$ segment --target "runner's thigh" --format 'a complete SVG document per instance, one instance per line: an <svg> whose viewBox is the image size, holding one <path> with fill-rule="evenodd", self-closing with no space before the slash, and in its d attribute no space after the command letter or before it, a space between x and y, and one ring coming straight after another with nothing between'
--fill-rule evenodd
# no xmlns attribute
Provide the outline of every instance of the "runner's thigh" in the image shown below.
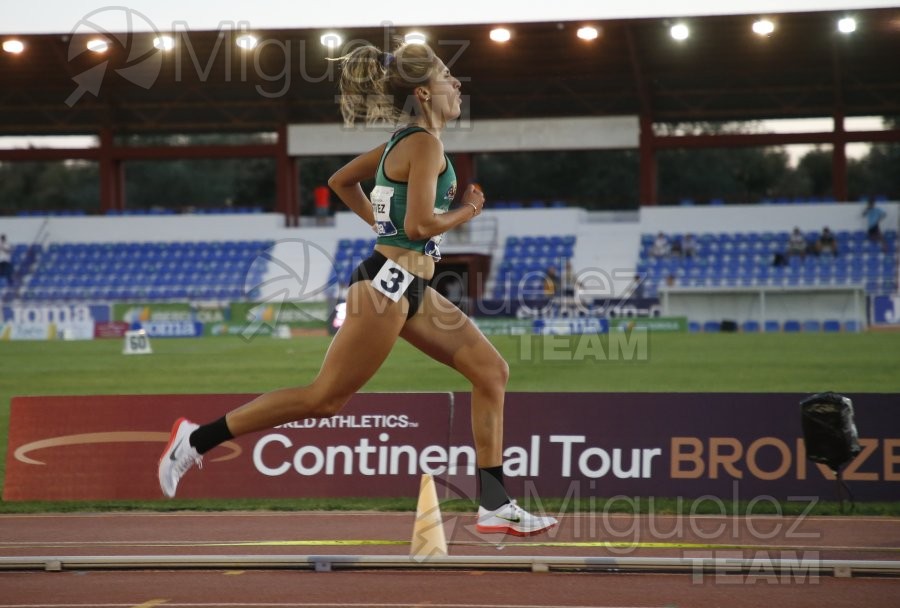
<svg viewBox="0 0 900 608"><path fill-rule="evenodd" d="M373 288L369 281L360 281L350 286L347 296L347 314L343 324L333 339L315 383L318 388L333 394L343 394L356 392L372 377L388 356L399 334L405 320L408 303L403 299L399 302L393 302Z"/></svg>
<svg viewBox="0 0 900 608"><path fill-rule="evenodd" d="M418 349L434 359L455 369L473 382L486 376L501 372L505 374L506 364L501 355L467 316L449 301L432 288L427 288L420 309L404 326L400 336Z"/></svg>

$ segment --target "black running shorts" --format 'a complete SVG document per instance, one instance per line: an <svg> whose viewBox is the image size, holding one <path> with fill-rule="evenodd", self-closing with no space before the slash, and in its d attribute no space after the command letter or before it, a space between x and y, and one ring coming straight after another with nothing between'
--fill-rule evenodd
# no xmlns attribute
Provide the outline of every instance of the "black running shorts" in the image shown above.
<svg viewBox="0 0 900 608"><path fill-rule="evenodd" d="M359 281L371 281L374 288L396 302L401 296L405 296L409 303L407 319L411 318L418 310L424 297L426 288L430 287L430 281L413 274L401 267L378 251L373 251L372 255L357 266L350 276L349 286Z"/></svg>

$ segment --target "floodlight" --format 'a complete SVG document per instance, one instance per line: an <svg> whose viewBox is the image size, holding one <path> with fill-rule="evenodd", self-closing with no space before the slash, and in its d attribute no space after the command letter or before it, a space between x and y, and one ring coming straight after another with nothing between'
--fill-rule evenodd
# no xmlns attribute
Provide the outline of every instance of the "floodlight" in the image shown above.
<svg viewBox="0 0 900 608"><path fill-rule="evenodd" d="M2 48L5 52L13 54L18 54L24 51L25 46L21 41L12 39L11 40L7 40L2 43Z"/></svg>
<svg viewBox="0 0 900 608"><path fill-rule="evenodd" d="M767 19L760 19L753 23L752 29L755 34L763 36L767 36L773 33L775 29L775 24L771 21Z"/></svg>
<svg viewBox="0 0 900 608"><path fill-rule="evenodd" d="M95 38L87 41L86 45L87 49L93 52L98 53L103 53L107 51L109 47L108 42L103 39Z"/></svg>
<svg viewBox="0 0 900 608"><path fill-rule="evenodd" d="M690 33L689 29L686 24L681 23L673 25L670 29L670 35L676 40L685 40L689 37Z"/></svg>
<svg viewBox="0 0 900 608"><path fill-rule="evenodd" d="M496 42L508 42L511 38L511 33L508 29L504 28L494 28L490 33L490 39Z"/></svg>
<svg viewBox="0 0 900 608"><path fill-rule="evenodd" d="M258 43L258 39L254 36L250 34L244 34L236 38L236 45L245 51L255 49Z"/></svg>
<svg viewBox="0 0 900 608"><path fill-rule="evenodd" d="M599 34L598 30L591 26L584 26L577 30L576 34L580 39L587 40L593 40L598 38Z"/></svg>
<svg viewBox="0 0 900 608"><path fill-rule="evenodd" d="M856 29L856 22L854 18L846 17L839 20L837 25L838 31L844 34L848 34L854 32Z"/></svg>
<svg viewBox="0 0 900 608"><path fill-rule="evenodd" d="M332 49L336 48L341 45L343 41L342 37L338 34L333 32L329 32L322 35L320 39L321 44L327 48Z"/></svg>
<svg viewBox="0 0 900 608"><path fill-rule="evenodd" d="M171 36L165 35L154 38L153 42L153 46L157 49L164 51L168 51L173 49L175 45L174 39Z"/></svg>
<svg viewBox="0 0 900 608"><path fill-rule="evenodd" d="M424 33L418 32L412 32L405 34L404 39L406 43L411 44L425 44L427 39Z"/></svg>

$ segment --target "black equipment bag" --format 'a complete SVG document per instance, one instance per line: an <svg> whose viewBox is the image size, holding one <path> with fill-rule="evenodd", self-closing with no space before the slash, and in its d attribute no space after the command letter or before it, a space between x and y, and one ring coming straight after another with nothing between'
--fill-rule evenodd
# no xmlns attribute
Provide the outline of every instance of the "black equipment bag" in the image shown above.
<svg viewBox="0 0 900 608"><path fill-rule="evenodd" d="M809 397L801 401L802 425L807 456L810 460L827 465L837 474L842 466L849 462L861 451L854 419L852 401L847 397L831 392L823 392Z"/></svg>
<svg viewBox="0 0 900 608"><path fill-rule="evenodd" d="M852 502L852 496L842 479L840 469L860 453L861 449L858 440L858 434L854 419L854 413L852 402L848 397L832 392L823 392L811 396L801 401L802 427L807 458L815 462L824 464L834 471L838 484L838 493L840 498L842 512L844 497L841 489L846 491Z"/></svg>

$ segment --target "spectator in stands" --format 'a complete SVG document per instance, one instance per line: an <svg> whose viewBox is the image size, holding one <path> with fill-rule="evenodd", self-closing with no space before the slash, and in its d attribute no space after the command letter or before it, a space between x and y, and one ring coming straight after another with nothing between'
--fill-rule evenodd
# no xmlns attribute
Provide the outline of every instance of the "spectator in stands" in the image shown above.
<svg viewBox="0 0 900 608"><path fill-rule="evenodd" d="M881 232L880 225L881 221L885 218L886 214L884 210L876 206L875 201L869 201L862 214L866 220L867 228L867 238L871 241L880 243L883 250L886 246Z"/></svg>
<svg viewBox="0 0 900 608"><path fill-rule="evenodd" d="M578 307L589 307L591 302L584 288L584 285L581 279L574 271L571 259L566 259L563 276L562 285L562 291L567 305L572 305Z"/></svg>
<svg viewBox="0 0 900 608"><path fill-rule="evenodd" d="M642 299L645 297L644 290L644 282L640 274L635 274L632 282L626 289L625 296L630 299Z"/></svg>
<svg viewBox="0 0 900 608"><path fill-rule="evenodd" d="M657 258L661 258L669 256L671 252L671 246L669 240L663 232L659 232L650 250L650 255Z"/></svg>
<svg viewBox="0 0 900 608"><path fill-rule="evenodd" d="M808 244L804 235L799 227L795 227L789 239L787 253L788 257L797 256L804 259L808 249Z"/></svg>
<svg viewBox="0 0 900 608"><path fill-rule="evenodd" d="M562 285L564 295L568 298L572 298L575 296L578 280L574 272L571 259L566 259L564 270Z"/></svg>
<svg viewBox="0 0 900 608"><path fill-rule="evenodd" d="M682 246L681 237L674 237L670 242L670 256L675 257L682 257Z"/></svg>
<svg viewBox="0 0 900 608"><path fill-rule="evenodd" d="M837 255L838 253L837 241L834 235L826 225L820 235L815 245L815 250L817 254L828 253L832 255Z"/></svg>
<svg viewBox="0 0 900 608"><path fill-rule="evenodd" d="M461 115L460 83L427 44L402 44L392 53L361 44L341 58L340 105L347 126L364 117L368 125L391 123L399 127L386 142L348 162L327 182L345 204L379 235L373 253L354 270L347 293L346 317L326 353L320 371L311 384L268 392L202 427L183 418L177 420L158 466L158 477L163 494L172 498L183 475L202 460L202 455L227 440L300 419L330 417L338 413L351 398L376 373L400 337L438 361L458 371L472 384L471 399L472 424L481 500L475 529L482 533L539 534L557 525L555 518L535 516L519 507L506 493L503 476L503 410L509 365L470 319L431 286L441 235L479 216L485 201L483 193L471 183L462 194L458 206L449 209L457 192L456 174L440 140L446 124ZM376 184L368 197L361 186L371 179Z"/></svg>
<svg viewBox="0 0 900 608"><path fill-rule="evenodd" d="M549 299L553 299L559 297L561 293L560 286L560 278L555 266L551 265L545 271L543 282L543 288L544 296Z"/></svg>
<svg viewBox="0 0 900 608"><path fill-rule="evenodd" d="M697 243L692 233L687 233L681 241L681 246L682 256L686 258L692 258L696 255L697 249Z"/></svg>
<svg viewBox="0 0 900 608"><path fill-rule="evenodd" d="M5 278L7 284L12 284L13 280L12 252L12 248L7 242L6 235L3 233L0 237L0 277Z"/></svg>

